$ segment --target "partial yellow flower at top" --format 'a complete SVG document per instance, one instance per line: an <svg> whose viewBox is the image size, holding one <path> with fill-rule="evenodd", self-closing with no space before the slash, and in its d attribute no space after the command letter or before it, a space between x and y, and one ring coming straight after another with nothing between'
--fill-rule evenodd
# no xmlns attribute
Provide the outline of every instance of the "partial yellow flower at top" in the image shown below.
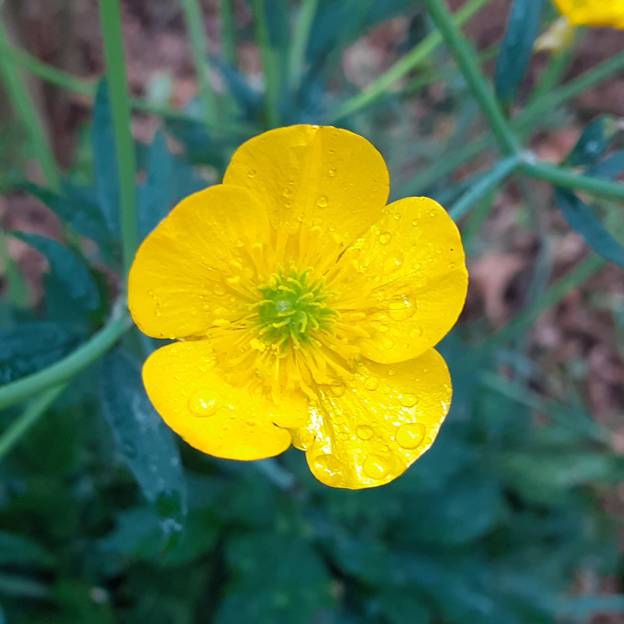
<svg viewBox="0 0 624 624"><path fill-rule="evenodd" d="M329 486L356 489L382 485L396 478L432 444L451 403L451 381L443 358L432 348L455 323L466 297L467 277L460 234L444 209L430 198L410 197L386 205L390 178L382 156L367 140L344 129L299 125L268 131L245 142L234 154L222 182L182 200L141 244L129 275L129 309L136 324L148 336L178 340L155 351L144 364L143 378L148 396L166 423L193 447L221 459L254 460L278 455L292 445L304 451L312 473Z"/></svg>
<svg viewBox="0 0 624 624"><path fill-rule="evenodd" d="M609 27L620 29L624 29L624 0L552 0L558 9L573 25L580 26Z"/></svg>

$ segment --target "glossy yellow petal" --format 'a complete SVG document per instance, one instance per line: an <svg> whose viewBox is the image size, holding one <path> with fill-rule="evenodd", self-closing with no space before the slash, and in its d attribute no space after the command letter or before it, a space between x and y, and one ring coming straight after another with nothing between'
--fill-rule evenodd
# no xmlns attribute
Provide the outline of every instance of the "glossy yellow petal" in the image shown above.
<svg viewBox="0 0 624 624"><path fill-rule="evenodd" d="M624 0L554 0L555 4L561 13L567 17L572 24L579 25L602 27L611 27L620 29L624 29Z"/></svg>
<svg viewBox="0 0 624 624"><path fill-rule="evenodd" d="M202 335L216 323L223 323L239 318L248 311L248 302L257 299L257 264L262 261L263 244L266 249L269 239L269 225L266 211L261 204L244 189L219 184L185 198L148 236L138 250L129 275L128 304L133 320L145 334L160 338L180 338ZM255 256L249 252L255 246L261 246Z"/></svg>
<svg viewBox="0 0 624 624"><path fill-rule="evenodd" d="M242 460L252 460L275 456L288 448L291 441L290 433L274 424L280 417L278 409L260 394L252 394L245 388L232 386L225 381L220 371L216 369L211 347L207 341L175 342L154 352L146 361L143 368L143 381L150 400L167 425L194 447L205 453L222 458ZM287 423L291 420L288 415L282 415Z"/></svg>
<svg viewBox="0 0 624 624"><path fill-rule="evenodd" d="M318 400L312 407L310 421L306 428L293 432L294 445L305 450L309 466L315 477L328 486L355 489L378 486L390 482L401 474L423 453L431 446L450 406L451 390L449 373L443 358L434 350L429 350L418 358L392 366L369 362L362 365L352 380L345 385L319 387Z"/></svg>
<svg viewBox="0 0 624 624"><path fill-rule="evenodd" d="M246 187L250 192L268 202L272 225L289 232L318 227L325 233L319 240L326 243L329 238L347 245L379 218L387 199L389 187L389 175L382 156L366 139L349 131L337 128L306 125L296 125L266 132L249 140L238 148L231 160L224 177L224 183Z"/></svg>
<svg viewBox="0 0 624 624"><path fill-rule="evenodd" d="M345 271L342 278L329 286L339 290L341 297L339 309L345 321L358 314L365 317L357 322L359 328L368 334L361 341L362 352L367 358L384 363L399 362L419 355L436 344L454 325L463 307L466 295L468 277L459 231L444 209L433 200L425 197L411 197L400 200L389 205L383 218L377 223L344 254L343 261L351 264L352 271Z"/></svg>

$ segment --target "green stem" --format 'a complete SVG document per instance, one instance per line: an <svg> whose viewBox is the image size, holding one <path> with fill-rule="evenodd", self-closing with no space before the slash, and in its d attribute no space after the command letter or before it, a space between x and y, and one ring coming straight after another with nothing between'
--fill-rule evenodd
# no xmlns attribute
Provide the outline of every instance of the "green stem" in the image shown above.
<svg viewBox="0 0 624 624"><path fill-rule="evenodd" d="M549 182L554 185L579 191L584 191L594 195L602 196L617 199L624 199L624 184L620 183L575 173L571 170L543 162L534 162L529 159L524 161L520 167L522 172L527 176Z"/></svg>
<svg viewBox="0 0 624 624"><path fill-rule="evenodd" d="M110 93L110 100L115 142L116 159L118 167L122 247L124 268L127 275L133 259L137 241L137 225L135 185L136 177L136 161L131 131L129 98L124 59L119 0L100 0L100 18L103 37L107 80Z"/></svg>
<svg viewBox="0 0 624 624"><path fill-rule="evenodd" d="M232 0L219 0L219 9L222 55L224 59L230 66L234 66L236 62L235 28L235 24Z"/></svg>
<svg viewBox="0 0 624 624"><path fill-rule="evenodd" d="M480 70L475 52L454 22L443 0L424 0L431 18L439 30L455 59L461 72L488 122L502 152L508 155L518 152L516 139L492 91L486 82Z"/></svg>
<svg viewBox="0 0 624 624"><path fill-rule="evenodd" d="M7 239L4 233L0 231L0 265L4 274L6 282L6 296L8 301L13 305L19 308L23 308L27 307L28 301L28 292L25 280L20 273L12 257L10 256L7 243Z"/></svg>
<svg viewBox="0 0 624 624"><path fill-rule="evenodd" d="M443 39L439 32L435 31L431 33L426 37L409 52L360 92L342 104L330 119L331 123L337 121L362 109L387 93L388 89L401 78L419 65L430 56L435 49L442 43ZM462 25L480 9L489 0L469 0L452 18L457 27Z"/></svg>
<svg viewBox="0 0 624 624"><path fill-rule="evenodd" d="M30 429L51 405L65 388L65 384L60 384L45 391L29 403L20 416L15 419L0 438L0 461L13 447Z"/></svg>
<svg viewBox="0 0 624 624"><path fill-rule="evenodd" d="M517 169L520 163L520 157L514 154L498 163L488 174L483 177L460 198L449 212L452 219L456 221L466 214L469 209L487 195Z"/></svg>
<svg viewBox="0 0 624 624"><path fill-rule="evenodd" d="M60 182L60 177L55 159L43 124L22 77L6 54L0 52L0 71L8 97L14 112L28 138L32 154L37 161L46 182L52 189L58 189ZM0 20L0 45L3 50L9 45L7 34L3 25Z"/></svg>
<svg viewBox="0 0 624 624"><path fill-rule="evenodd" d="M127 314L123 312L114 316L108 323L87 342L69 355L47 368L0 387L0 410L36 396L45 389L62 384L89 365L102 355L128 330L131 325Z"/></svg>
<svg viewBox="0 0 624 624"><path fill-rule="evenodd" d="M278 106L279 90L279 77L276 53L271 44L268 28L266 21L265 4L264 0L252 0L252 5L257 43L260 50L260 54L263 71L265 86L265 118L266 125L270 128L275 127L279 125L279 110Z"/></svg>
<svg viewBox="0 0 624 624"><path fill-rule="evenodd" d="M311 28L318 6L318 0L303 0L296 19L293 36L290 54L289 73L289 84L291 91L295 91L303 74L306 47L308 43L309 36Z"/></svg>
<svg viewBox="0 0 624 624"><path fill-rule="evenodd" d="M217 118L217 102L209 81L208 51L202 15L198 0L180 0L183 9L186 25L189 35L192 55L199 87L199 95L202 105L203 117L207 126L212 128Z"/></svg>

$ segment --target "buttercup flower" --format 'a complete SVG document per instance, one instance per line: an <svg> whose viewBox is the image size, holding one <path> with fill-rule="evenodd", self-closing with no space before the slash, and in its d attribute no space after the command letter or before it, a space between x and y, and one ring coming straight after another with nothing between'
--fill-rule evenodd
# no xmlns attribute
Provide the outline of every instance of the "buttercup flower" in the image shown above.
<svg viewBox="0 0 624 624"><path fill-rule="evenodd" d="M452 387L444 359L432 348L454 324L466 299L467 277L460 234L442 206L425 197L408 197L386 205L390 180L382 156L365 138L338 128L301 125L271 130L247 141L235 152L221 183L182 200L141 244L129 276L129 307L134 321L148 336L178 340L155 351L144 364L143 379L149 398L166 423L196 449L221 458L252 460L278 455L292 444L305 452L310 469L319 480L331 486L355 489L383 485L398 476L431 445L449 408Z"/></svg>
<svg viewBox="0 0 624 624"><path fill-rule="evenodd" d="M609 27L624 29L624 0L552 0L558 9L573 25L580 26Z"/></svg>

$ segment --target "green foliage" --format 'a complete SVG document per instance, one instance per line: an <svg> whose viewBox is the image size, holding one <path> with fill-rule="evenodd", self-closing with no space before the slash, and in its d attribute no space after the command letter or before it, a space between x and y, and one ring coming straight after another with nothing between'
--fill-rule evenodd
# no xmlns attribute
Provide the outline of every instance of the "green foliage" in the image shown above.
<svg viewBox="0 0 624 624"><path fill-rule="evenodd" d="M623 614L623 596L579 593L578 576L621 575L615 523L604 511L604 495L624 477L624 462L578 396L582 384L562 372L552 374L566 401L558 403L522 344L526 325L588 275L592 266L582 265L545 291L537 271L526 308L496 336L484 320L462 325L441 346L453 374L453 408L434 447L402 477L382 489L359 491L330 490L313 480L300 453L292 450L272 463L238 463L204 457L169 432L146 398L139 366L154 345L133 330L96 364L87 357L75 378L62 379L64 389L10 452L0 455L0 624L140 623L437 624L540 624L586 622L595 614ZM283 124L336 118L379 144L402 194L428 191L444 200L462 227L468 251L481 250L489 241L478 234L497 190L511 176L537 177L553 184L555 205L569 224L602 257L624 268L624 251L615 233L613 203L590 206L582 192L623 200L624 152L615 122L604 116L589 123L560 167L543 165L515 143L562 117L551 106L566 99L560 92L536 101L522 123L508 120L480 70L480 63L439 0L324 0L295 7L284 0L254 2L248 37L260 45L266 79L261 88L228 60L201 57L222 80L223 88L193 100L184 110L158 110L164 117L150 145L134 144L141 167L136 183L136 215L121 205L123 178L111 101L123 104L114 81L101 81L95 90L88 156L92 176L74 170L45 187L23 179L16 185L47 206L62 223L63 243L33 234L15 233L48 260L42 305L30 312L0 301L0 386L6 386L61 361L117 319L125 305L122 261L135 243L129 223L135 221L142 240L182 197L218 180L235 146L277 119ZM409 71L399 64L390 76L405 78L405 86L389 79L352 115L339 107L355 95L339 69L343 50L379 23L397 15L408 17L409 29L392 49L410 56ZM495 85L498 100L511 104L526 73L544 2L514 0L498 51ZM494 141L506 156L460 180L457 170ZM0 415L0 440L25 414L9 400ZM441 33L460 66L457 70L435 39ZM445 88L434 96L422 88L443 76ZM529 221L531 201L522 201L517 221ZM49 171L45 142L30 136ZM454 130L443 141L438 128L451 120ZM410 119L413 103L420 110L416 133ZM293 73L292 50L300 50L299 73ZM487 123L479 126L473 95ZM149 103L133 101L145 113Z"/></svg>

